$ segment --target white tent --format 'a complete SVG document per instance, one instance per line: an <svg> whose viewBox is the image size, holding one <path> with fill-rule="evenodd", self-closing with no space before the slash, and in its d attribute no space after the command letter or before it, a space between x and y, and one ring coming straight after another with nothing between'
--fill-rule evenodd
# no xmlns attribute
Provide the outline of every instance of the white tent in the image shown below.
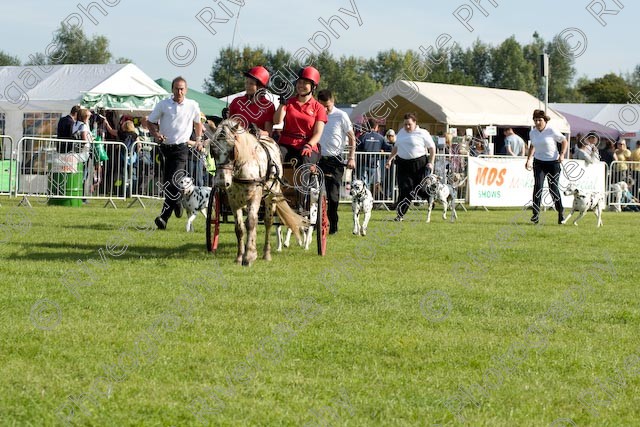
<svg viewBox="0 0 640 427"><path fill-rule="evenodd" d="M25 113L59 113L66 116L73 105L80 104L86 107L103 107L108 109L134 111L150 111L159 100L170 95L134 64L69 64L49 66L14 66L0 67L0 87L4 88L0 102L0 114L4 113L5 125L5 134L12 136L16 141L23 136L23 118Z"/></svg>
<svg viewBox="0 0 640 427"><path fill-rule="evenodd" d="M634 132L640 130L640 104L607 104L567 103L551 103L552 108L570 114L616 129L621 132Z"/></svg>
<svg viewBox="0 0 640 427"><path fill-rule="evenodd" d="M433 132L445 131L447 127L464 126L468 127L489 125L519 127L529 127L533 126L532 115L533 109L544 109L544 104L536 98L526 92L502 89L398 80L357 105L351 114L351 119L357 123L363 116L386 119L387 128L399 129L403 120L403 114L416 111L420 125ZM562 133L569 133L569 124L564 117L550 109L548 113L552 120L553 126Z"/></svg>

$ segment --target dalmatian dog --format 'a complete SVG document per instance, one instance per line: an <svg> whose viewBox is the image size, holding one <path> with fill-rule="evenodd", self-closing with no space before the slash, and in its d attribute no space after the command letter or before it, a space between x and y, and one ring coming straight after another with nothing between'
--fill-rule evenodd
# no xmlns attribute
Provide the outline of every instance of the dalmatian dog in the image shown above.
<svg viewBox="0 0 640 427"><path fill-rule="evenodd" d="M446 220L447 209L451 209L450 222L454 222L457 217L455 206L456 187L452 185L442 183L442 178L435 174L430 174L422 180L423 187L427 195L427 199L428 209L426 222L429 223L431 219L431 213L436 201L441 203L443 206L443 214L442 218Z"/></svg>
<svg viewBox="0 0 640 427"><path fill-rule="evenodd" d="M579 213L578 217L572 223L577 226L577 222L585 215L587 211L592 210L597 218L597 227L602 227L602 221L601 217L605 204L605 196L600 192L584 192L578 189L575 184L570 183L564 191L564 195L568 196L572 195L574 197L570 214L560 223L565 224L573 214L575 212Z"/></svg>
<svg viewBox="0 0 640 427"><path fill-rule="evenodd" d="M187 232L194 232L193 222L197 216L198 211L206 218L206 211L211 191L211 187L201 187L195 186L192 177L183 177L180 182L180 187L182 195L181 203L188 215L186 227Z"/></svg>
<svg viewBox="0 0 640 427"><path fill-rule="evenodd" d="M363 180L354 180L351 185L350 194L352 198L352 207L354 227L353 230L353 234L356 235L366 236L368 224L373 206L373 197L371 192ZM362 212L364 216L362 226L360 223L360 213Z"/></svg>

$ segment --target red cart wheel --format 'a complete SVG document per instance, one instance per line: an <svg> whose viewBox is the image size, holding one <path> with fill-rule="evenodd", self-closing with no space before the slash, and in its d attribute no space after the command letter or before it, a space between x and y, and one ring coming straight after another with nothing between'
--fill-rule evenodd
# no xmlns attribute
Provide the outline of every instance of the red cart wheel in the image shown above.
<svg viewBox="0 0 640 427"><path fill-rule="evenodd" d="M206 241L207 251L214 252L217 250L219 238L220 216L221 205L220 188L214 187L211 191L209 201L207 208L206 235Z"/></svg>
<svg viewBox="0 0 640 427"><path fill-rule="evenodd" d="M320 186L318 201L318 212L316 220L316 235L318 255L323 256L326 254L327 238L329 231L328 208L328 204L326 190L323 183Z"/></svg>

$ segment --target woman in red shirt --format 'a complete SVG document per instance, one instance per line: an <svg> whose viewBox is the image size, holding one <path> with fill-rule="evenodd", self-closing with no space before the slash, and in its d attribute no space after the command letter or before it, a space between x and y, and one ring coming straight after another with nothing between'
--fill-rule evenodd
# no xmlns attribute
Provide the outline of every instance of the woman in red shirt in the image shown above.
<svg viewBox="0 0 640 427"><path fill-rule="evenodd" d="M320 73L314 67L308 66L299 71L295 89L297 95L281 103L274 116L274 123L278 124L284 122L283 130L278 141L284 162L295 158L303 164L316 164L320 158L318 143L322 134L327 119L326 110L313 96L313 92L318 86L320 79Z"/></svg>
<svg viewBox="0 0 640 427"><path fill-rule="evenodd" d="M262 66L257 66L244 73L245 79L245 95L235 98L229 106L229 117L238 119L242 123L244 128L248 129L251 124L255 124L264 134L271 134L275 109L274 104L266 98L266 87L268 86L270 75L266 68Z"/></svg>

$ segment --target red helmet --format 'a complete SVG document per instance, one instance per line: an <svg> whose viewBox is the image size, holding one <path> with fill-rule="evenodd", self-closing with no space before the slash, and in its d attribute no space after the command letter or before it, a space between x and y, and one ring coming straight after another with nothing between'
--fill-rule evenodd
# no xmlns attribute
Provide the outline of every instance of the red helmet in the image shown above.
<svg viewBox="0 0 640 427"><path fill-rule="evenodd" d="M308 67L301 68L298 74L298 77L301 78L312 81L315 86L318 86L320 79L320 75L319 71L315 68L311 66L306 66Z"/></svg>
<svg viewBox="0 0 640 427"><path fill-rule="evenodd" d="M244 73L244 76L252 78L261 83L264 87L268 86L270 76L268 71L265 67L261 66L257 66L252 68L248 71Z"/></svg>

